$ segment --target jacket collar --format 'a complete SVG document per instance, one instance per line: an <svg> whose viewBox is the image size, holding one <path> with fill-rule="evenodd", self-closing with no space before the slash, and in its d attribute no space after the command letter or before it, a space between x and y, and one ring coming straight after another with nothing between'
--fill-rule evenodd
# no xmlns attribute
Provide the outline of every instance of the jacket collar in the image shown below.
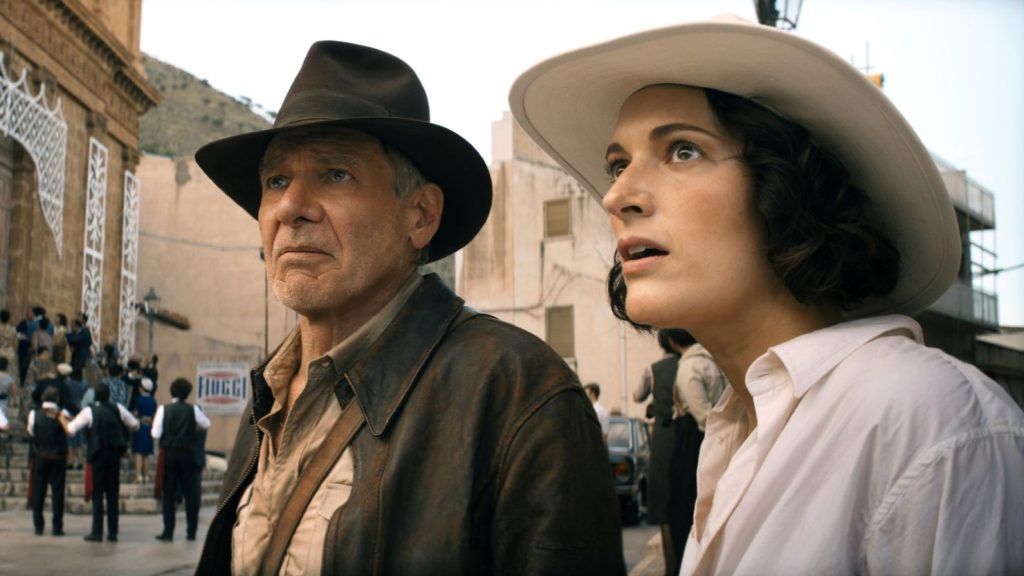
<svg viewBox="0 0 1024 576"><path fill-rule="evenodd" d="M447 288L434 273L424 277L421 283L385 330L345 372L335 390L336 395L343 404L354 394L366 418L367 427L374 436L382 435L412 388L421 370L446 333L450 324L462 310L464 302ZM253 408L253 423L270 411L274 400L263 374L269 360L278 354L276 349L252 374Z"/></svg>

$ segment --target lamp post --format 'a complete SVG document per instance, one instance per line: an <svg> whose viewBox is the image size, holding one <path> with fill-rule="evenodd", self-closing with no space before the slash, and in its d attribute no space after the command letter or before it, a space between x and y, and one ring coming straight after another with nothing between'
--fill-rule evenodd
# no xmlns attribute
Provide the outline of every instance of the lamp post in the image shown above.
<svg viewBox="0 0 1024 576"><path fill-rule="evenodd" d="M153 329L154 315L159 311L160 298L154 288L150 287L143 299L143 309L148 321L148 355L151 356L153 351Z"/></svg>

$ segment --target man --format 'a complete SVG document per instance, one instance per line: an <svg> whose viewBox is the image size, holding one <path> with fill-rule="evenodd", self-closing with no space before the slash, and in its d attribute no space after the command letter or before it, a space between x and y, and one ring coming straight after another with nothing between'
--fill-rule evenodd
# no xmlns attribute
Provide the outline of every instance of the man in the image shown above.
<svg viewBox="0 0 1024 576"><path fill-rule="evenodd" d="M122 366L116 362L112 362L106 366L107 376L103 377L102 382L106 384L110 390L110 395L111 401L125 406L129 405L130 393L128 385L123 378L124 370Z"/></svg>
<svg viewBox="0 0 1024 576"><path fill-rule="evenodd" d="M68 452L68 441L62 421L68 416L58 404L59 393L54 386L40 384L46 388L41 396L41 408L34 409L29 413L27 430L32 439L34 451L32 498L33 520L36 535L43 535L45 524L43 511L47 486L49 486L52 496L52 535L57 536L64 536L63 525L66 467Z"/></svg>
<svg viewBox="0 0 1024 576"><path fill-rule="evenodd" d="M514 327L469 310L433 275L420 277L416 265L445 257L469 242L485 221L491 200L489 171L473 146L454 133L430 122L426 95L414 71L398 58L371 48L338 42L318 42L312 47L279 112L273 129L220 140L198 150L197 161L214 182L259 221L269 282L277 298L300 316L299 326L253 375L251 411L240 427L227 470L219 510L211 524L197 573L453 574L624 573L617 503L599 424L571 370L540 340Z"/></svg>
<svg viewBox="0 0 1024 576"><path fill-rule="evenodd" d="M591 382L584 386L584 389L588 398L592 404L599 421L603 439L607 444L610 421L609 411L599 401L601 391L599 385L595 382Z"/></svg>
<svg viewBox="0 0 1024 576"><path fill-rule="evenodd" d="M69 364L65 363L61 363L56 365L56 374L51 372L43 376L36 384L32 392L32 401L35 406L40 406L43 402L42 395L48 387L54 388L58 394L58 398L56 402L62 409L67 410L74 415L81 407L71 402L71 392L68 383L72 370Z"/></svg>
<svg viewBox="0 0 1024 576"><path fill-rule="evenodd" d="M175 524L175 499L179 488L184 497L186 506L186 540L194 541L197 529L200 493L196 489L195 445L198 439L197 430L207 430L210 426L210 421L198 406L189 405L186 401L192 389L191 383L183 378L178 378L171 383L172 403L159 407L154 418L151 434L154 440L158 440L163 457L163 492L162 496L163 530L155 539L166 542L172 541Z"/></svg>
<svg viewBox="0 0 1024 576"><path fill-rule="evenodd" d="M93 343L90 329L87 324L87 315L83 313L79 319L75 319L72 323L72 328L65 337L71 349L71 366L77 370L83 370L86 364L92 356L92 347Z"/></svg>
<svg viewBox="0 0 1024 576"><path fill-rule="evenodd" d="M67 435L72 436L81 430L87 430L87 460L92 468L93 489L92 500L92 531L83 538L87 541L98 542L102 541L104 509L105 502L108 530L107 541L117 542L119 511L120 460L127 447L129 432L139 429L139 422L124 406L111 401L110 388L104 383L99 383L95 389L95 401L81 410L67 426Z"/></svg>

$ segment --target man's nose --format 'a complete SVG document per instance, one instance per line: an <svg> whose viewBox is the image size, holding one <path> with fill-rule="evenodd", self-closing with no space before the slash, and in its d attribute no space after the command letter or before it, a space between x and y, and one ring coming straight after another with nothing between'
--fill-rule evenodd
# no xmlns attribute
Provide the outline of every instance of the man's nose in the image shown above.
<svg viewBox="0 0 1024 576"><path fill-rule="evenodd" d="M297 177L291 180L281 195L277 204L277 217L282 224L295 224L303 222L318 222L323 219L324 212L320 196L317 192L317 184L306 177Z"/></svg>

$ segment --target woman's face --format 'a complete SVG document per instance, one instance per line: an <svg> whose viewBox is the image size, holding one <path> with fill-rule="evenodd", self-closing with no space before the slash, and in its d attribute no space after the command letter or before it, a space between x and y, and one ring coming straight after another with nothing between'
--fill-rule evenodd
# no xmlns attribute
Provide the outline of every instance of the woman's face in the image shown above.
<svg viewBox="0 0 1024 576"><path fill-rule="evenodd" d="M626 311L634 322L663 327L682 327L696 331L716 323L736 321L755 313L764 296L783 288L761 250L762 223L753 205L752 183L740 158L742 144L727 134L716 119L702 90L685 86L659 85L641 89L623 104L607 152L607 164L613 183L602 203L610 215L627 289Z"/></svg>

